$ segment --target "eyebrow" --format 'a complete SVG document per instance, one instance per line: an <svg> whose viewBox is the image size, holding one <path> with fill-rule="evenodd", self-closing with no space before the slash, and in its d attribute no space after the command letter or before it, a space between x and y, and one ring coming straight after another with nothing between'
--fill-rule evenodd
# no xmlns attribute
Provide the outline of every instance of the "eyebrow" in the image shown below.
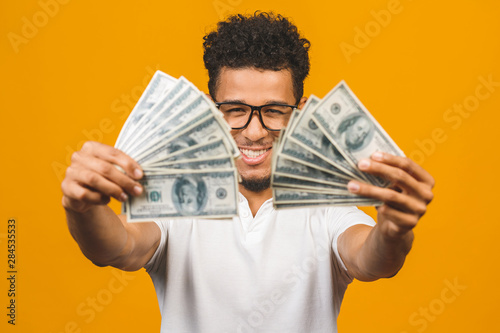
<svg viewBox="0 0 500 333"><path fill-rule="evenodd" d="M276 104L289 104L285 101L275 100L269 100L265 102L266 103L261 105ZM242 100L238 99L232 99L228 100L224 100L223 102L226 103L238 103L249 104Z"/></svg>

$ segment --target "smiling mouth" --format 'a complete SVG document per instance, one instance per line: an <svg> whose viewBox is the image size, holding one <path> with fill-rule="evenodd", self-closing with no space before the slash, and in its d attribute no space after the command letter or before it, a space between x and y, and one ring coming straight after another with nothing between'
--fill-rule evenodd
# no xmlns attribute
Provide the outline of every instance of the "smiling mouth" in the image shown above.
<svg viewBox="0 0 500 333"><path fill-rule="evenodd" d="M267 152L270 148L258 150L253 150L241 148L239 148L240 152L246 156L247 157L252 158L256 158Z"/></svg>

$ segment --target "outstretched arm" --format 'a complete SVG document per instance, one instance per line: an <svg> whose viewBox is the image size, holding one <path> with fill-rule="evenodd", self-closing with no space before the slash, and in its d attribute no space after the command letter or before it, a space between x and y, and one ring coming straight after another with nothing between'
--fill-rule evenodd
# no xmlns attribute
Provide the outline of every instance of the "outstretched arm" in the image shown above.
<svg viewBox="0 0 500 333"><path fill-rule="evenodd" d="M71 163L66 172L66 176L61 186L63 193L62 203L66 213L69 231L77 242L85 256L98 266L105 266L109 265L126 270L137 270L144 266L153 254L159 243L160 237L160 230L154 222L144 223L126 223L125 217L116 215L107 205L111 197L123 202L130 195L139 195L142 191L141 185L136 181L142 177L142 171L139 165L131 158L117 149L97 142L86 142L80 151L73 154ZM120 166L126 173L120 171L114 166Z"/></svg>
<svg viewBox="0 0 500 333"><path fill-rule="evenodd" d="M362 225L356 225L346 230L338 239L339 252L351 275L359 280L370 281L380 278L393 276L400 270L411 247L414 236L413 231L419 220L425 213L428 205L433 198L434 179L429 173L413 161L405 157L400 157L384 153L377 152L368 160L361 161L358 166L363 171L388 179L391 183L388 188L382 188L352 180L348 185L349 191L360 195L377 199L385 203L378 208L377 225L373 228Z"/></svg>

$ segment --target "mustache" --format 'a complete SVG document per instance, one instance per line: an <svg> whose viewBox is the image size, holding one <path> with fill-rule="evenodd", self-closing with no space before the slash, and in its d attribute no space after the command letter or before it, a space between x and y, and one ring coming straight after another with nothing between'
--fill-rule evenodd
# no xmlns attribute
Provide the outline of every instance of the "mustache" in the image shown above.
<svg viewBox="0 0 500 333"><path fill-rule="evenodd" d="M236 141L237 145L240 146L248 147L250 148L255 146L256 147L260 147L265 146L263 147L272 146L276 139L272 140L266 139L262 139L257 141L245 140L240 140Z"/></svg>

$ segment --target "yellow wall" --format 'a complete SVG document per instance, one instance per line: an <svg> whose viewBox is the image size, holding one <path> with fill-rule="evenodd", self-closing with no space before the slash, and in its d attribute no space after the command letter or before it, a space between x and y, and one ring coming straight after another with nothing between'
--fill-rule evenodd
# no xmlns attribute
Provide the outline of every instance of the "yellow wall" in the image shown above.
<svg viewBox="0 0 500 333"><path fill-rule="evenodd" d="M497 301L500 296L497 279L499 219L495 210L498 206L498 123L500 119L500 2L493 0L432 1L428 0L308 1L303 2L234 0L109 2L92 0L28 0L24 1L2 1L0 5L0 133L1 137L0 242L0 331L5 332L158 332L161 318L152 284L144 271L122 275L115 269L95 267L83 257L67 230L61 204L60 182L70 155L88 137L113 145L132 105L127 99L135 101L156 67L176 77L183 75L205 91L207 78L202 61L202 36L221 16L231 12L252 12L257 9L277 11L291 17L311 42L312 71L306 82L306 92L322 96L343 78L403 150L416 159L436 177L435 200L417 228L414 248L404 268L396 278L372 283L355 283L348 289L339 320L341 332L497 332L500 328L496 315ZM16 283L17 326L8 325L7 237L8 221L12 216L16 219L17 242ZM455 111L461 106L465 111L460 114Z"/></svg>

